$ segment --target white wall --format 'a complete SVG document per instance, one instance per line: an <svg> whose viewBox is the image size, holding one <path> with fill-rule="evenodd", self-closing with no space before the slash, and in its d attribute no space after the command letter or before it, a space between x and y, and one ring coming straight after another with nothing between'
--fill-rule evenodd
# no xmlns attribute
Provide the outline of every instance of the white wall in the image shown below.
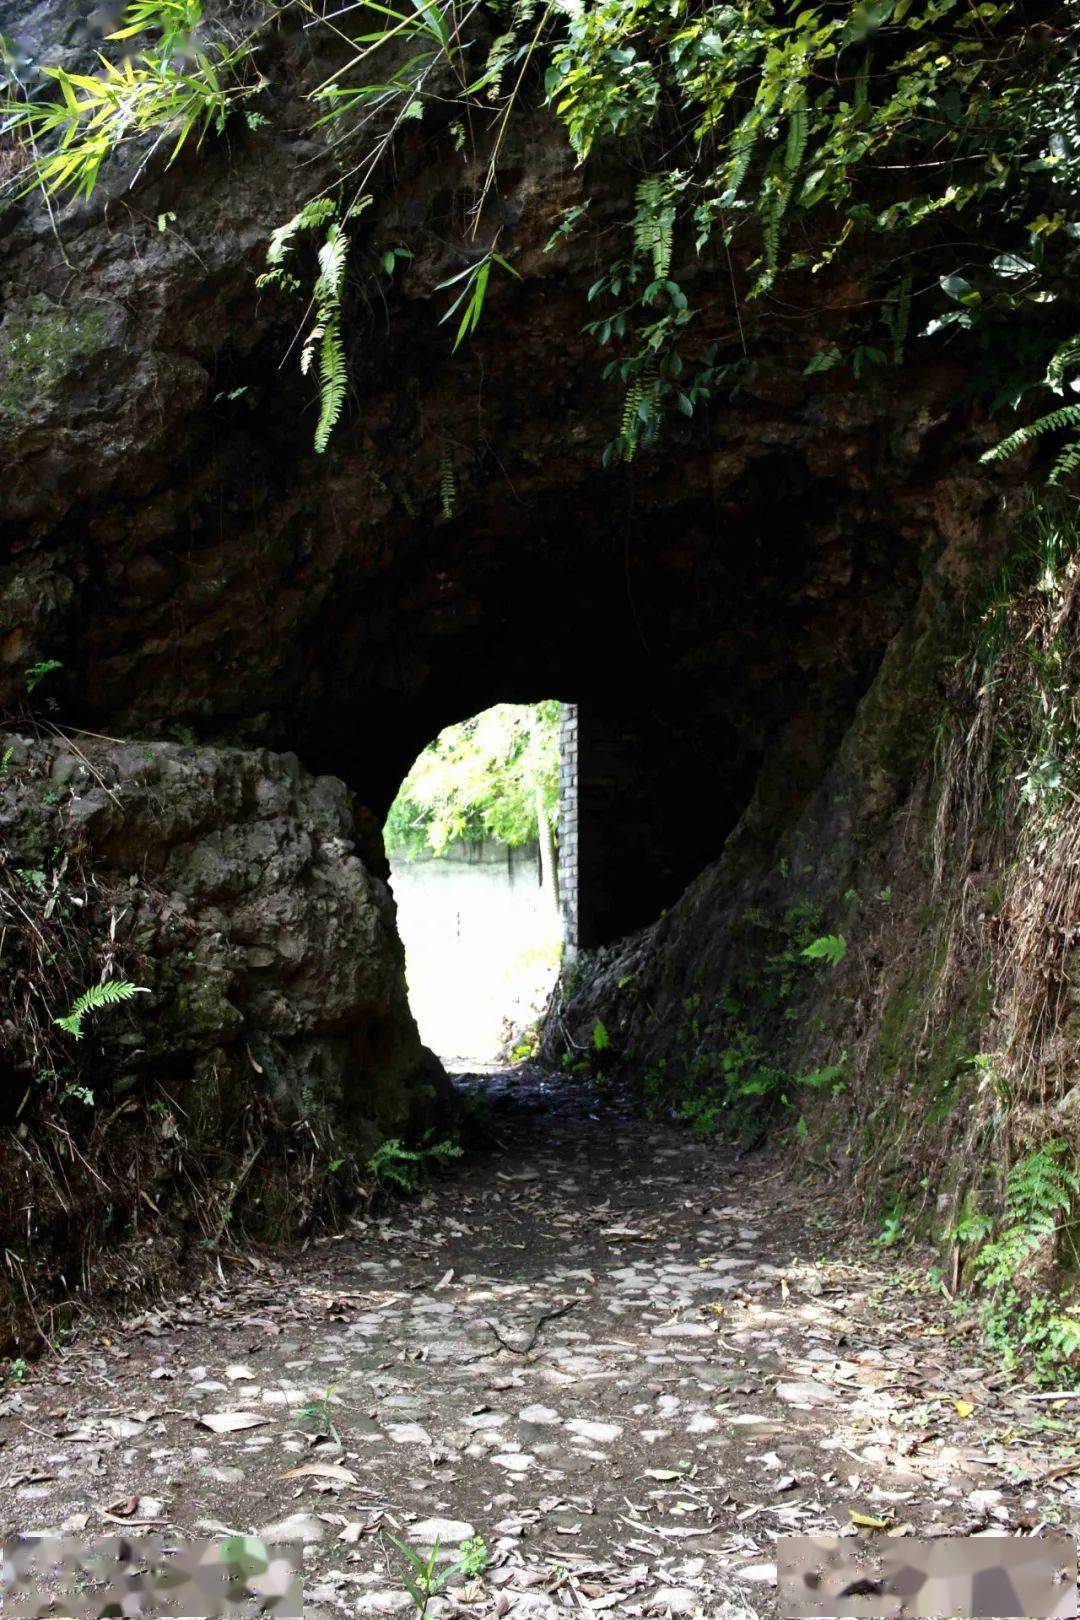
<svg viewBox="0 0 1080 1620"><path fill-rule="evenodd" d="M508 1022L518 1027L528 1023L541 1009L557 975L561 924L556 909L541 887L539 852L535 843L515 850L492 842L451 845L443 856L408 861L392 859L391 881L398 908L398 924L406 949L410 1001L424 1041L448 1064L491 1063L502 1057Z"/></svg>

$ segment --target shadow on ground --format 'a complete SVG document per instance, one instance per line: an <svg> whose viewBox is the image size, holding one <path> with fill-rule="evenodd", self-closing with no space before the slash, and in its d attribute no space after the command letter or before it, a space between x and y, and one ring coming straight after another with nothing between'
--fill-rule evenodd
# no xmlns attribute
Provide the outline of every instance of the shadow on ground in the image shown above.
<svg viewBox="0 0 1080 1620"><path fill-rule="evenodd" d="M921 1268L898 1276L881 1250L844 1254L830 1201L760 1155L743 1158L533 1069L478 1078L488 1144L415 1201L292 1255L241 1257L222 1270L220 1286L80 1340L6 1389L0 1407L4 1532L62 1528L81 1535L152 1529L193 1537L233 1530L307 1543L307 1613L316 1617L412 1613L391 1535L416 1547L483 1536L492 1558L482 1577L454 1580L429 1614L541 1617L585 1609L624 1616L774 1614L775 1537L786 1532L875 1533L852 1516L923 1535L1080 1522L1080 1464L1069 1445L1077 1404L1056 1407L994 1370Z"/></svg>

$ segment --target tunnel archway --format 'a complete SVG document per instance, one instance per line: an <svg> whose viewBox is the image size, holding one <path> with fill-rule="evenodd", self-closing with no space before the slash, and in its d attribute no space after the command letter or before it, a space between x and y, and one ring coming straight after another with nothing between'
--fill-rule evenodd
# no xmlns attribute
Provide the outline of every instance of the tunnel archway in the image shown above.
<svg viewBox="0 0 1080 1620"><path fill-rule="evenodd" d="M498 704L442 730L418 755L390 807L384 833L410 1003L422 1040L448 1069L472 1070L531 1056L537 1048L541 1019L556 983L562 960L564 923L559 884L560 829L564 781L560 761L562 705L550 699L530 704Z"/></svg>

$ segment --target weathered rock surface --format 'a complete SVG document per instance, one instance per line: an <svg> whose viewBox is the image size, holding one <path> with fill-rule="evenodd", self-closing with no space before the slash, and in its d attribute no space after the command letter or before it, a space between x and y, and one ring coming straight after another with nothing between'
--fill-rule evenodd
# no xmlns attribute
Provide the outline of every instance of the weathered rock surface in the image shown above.
<svg viewBox="0 0 1080 1620"><path fill-rule="evenodd" d="M269 1232L301 1226L335 1183L327 1168L337 1159L346 1195L375 1144L430 1117L442 1071L420 1043L409 1008L378 827L338 779L311 776L293 756L155 743L118 744L87 737L39 740L9 733L0 744L5 763L0 815L0 891L9 978L3 992L0 1110L7 1131L22 1131L51 1109L77 1141L93 1137L105 1115L143 1156L137 1199L174 1229L219 1238L234 1219ZM126 1179L96 1188L73 1161L63 1172L71 1197L53 1200L34 1160L8 1156L6 1231L18 1231L17 1211L28 1189L44 1203L21 1234L32 1267L48 1222L52 1262L72 1210L121 1234L134 1192ZM102 973L143 986L149 993L88 1016L79 1042L52 1025Z"/></svg>
<svg viewBox="0 0 1080 1620"><path fill-rule="evenodd" d="M56 660L46 687L62 721L118 734L295 750L309 769L332 772L378 813L434 731L497 700L556 696L591 710L622 740L637 783L611 772L604 815L581 835L621 847L623 888L639 886L659 924L601 962L563 1021L585 1050L600 1016L635 1072L678 1059L692 1069L720 1058L701 1032L736 968L797 950L787 912L806 905L854 942L876 930L875 891L896 881L884 856L928 754L950 641L970 580L984 578L1008 538L1009 515L978 454L995 437L961 367L916 344L902 374L884 365L806 377L806 364L866 300L859 266L793 279L772 333L745 356L737 338L748 260L710 265L687 250L677 273L696 307L695 330L718 339L736 378L707 411L666 424L662 453L602 472L621 399L601 378L606 355L583 330L598 241L584 232L545 251L563 210L590 195L601 234L640 177L609 152L582 169L542 109L511 124L479 236L470 233L476 179L435 111L405 131L357 229L345 315L353 398L325 457L312 453L309 386L281 361L295 341L299 307L255 285L270 233L330 176L333 152L311 140L306 93L339 63L333 36L283 25L265 44L266 123L185 153L170 171L114 166L93 202L11 210L0 246L0 704L24 705L29 667ZM188 909L144 927L148 981L175 1011L155 1058L266 1099L303 1135L305 1074L345 1117L384 1072L394 1100L415 1056L390 958L354 946L385 912L350 909L347 875L305 827L310 805L263 815L253 796L191 843L180 864L147 868ZM862 998L880 963L866 954L820 1010L796 996L774 1011L792 1064L848 1051L867 1026ZM496 238L521 276L492 284L475 342L450 355L441 284ZM0 29L72 62L93 45L79 7L47 0L30 11L0 0ZM200 974L183 977L182 918L200 929ZM389 283L372 267L399 245L413 255ZM123 927L151 916L142 894Z"/></svg>
<svg viewBox="0 0 1080 1620"><path fill-rule="evenodd" d="M583 330L596 245L586 234L544 251L562 210L591 194L599 216L639 178L609 157L585 173L542 110L509 129L490 226L522 277L493 284L475 343L450 355L439 283L471 261L470 184L450 133L432 121L405 133L358 229L346 326L355 399L324 458L311 452L310 386L286 364L300 310L255 284L269 235L317 185L332 157L306 135L304 93L336 64L331 34L282 28L265 47L267 125L234 133L125 190L130 171L114 166L99 197L58 210L59 247L46 211L20 204L0 245L0 444L6 465L0 565L0 703L21 701L28 665L61 660L48 688L75 721L114 733L164 735L181 723L201 738L295 749L310 767L340 775L379 811L434 731L499 699L551 696L594 705L640 729L653 797L672 801L690 777L708 808L675 875L683 882L717 853L765 762L784 805L818 781L855 704L916 597L921 577L958 528L974 534L997 523L992 485L969 466L992 432L962 404L963 372L934 360L907 369L902 400L891 376L803 378L808 352L849 307L853 287L821 278L806 288L814 332L781 324L774 349L756 352L706 421L667 423L663 454L602 472L622 400L601 377L606 355ZM36 54L89 47L85 29L52 0L22 18L0 0L0 29L31 36ZM706 332L733 327L731 278L689 259L680 270ZM369 267L397 245L414 255L388 286Z"/></svg>

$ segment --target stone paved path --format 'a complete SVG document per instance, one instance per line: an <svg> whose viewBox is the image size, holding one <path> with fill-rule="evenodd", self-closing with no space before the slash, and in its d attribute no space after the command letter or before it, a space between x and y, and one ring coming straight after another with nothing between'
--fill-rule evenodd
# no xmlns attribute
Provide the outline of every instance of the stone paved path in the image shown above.
<svg viewBox="0 0 1080 1620"><path fill-rule="evenodd" d="M665 1125L643 1123L559 1080L519 1073L488 1080L494 1146L465 1162L421 1199L298 1254L228 1264L219 1287L78 1340L0 1396L2 1529L113 1533L120 1527L199 1537L231 1530L306 1541L308 1612L316 1616L413 1613L390 1534L414 1546L483 1536L492 1560L481 1578L456 1577L429 1613L541 1617L576 1612L709 1617L775 1613L775 1537L791 1531L877 1532L852 1516L919 1534L1080 1525L1080 1466L1073 1443L1080 1403L1040 1401L995 1370L920 1269L906 1278L890 1276L885 1250L845 1259L831 1233L830 1201L758 1155L742 1158Z"/></svg>

